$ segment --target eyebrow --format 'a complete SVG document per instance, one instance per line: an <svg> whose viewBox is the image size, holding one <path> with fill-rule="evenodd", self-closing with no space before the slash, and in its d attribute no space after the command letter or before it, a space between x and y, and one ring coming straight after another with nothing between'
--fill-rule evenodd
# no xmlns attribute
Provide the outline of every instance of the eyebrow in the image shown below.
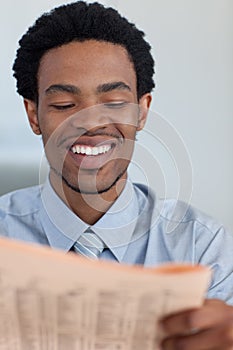
<svg viewBox="0 0 233 350"><path fill-rule="evenodd" d="M46 95L62 92L69 93L76 95L80 94L81 90L76 86L68 84L53 84L46 89L45 92ZM125 83L121 81L117 81L115 82L105 83L100 85L96 88L97 93L105 93L110 92L114 90L124 90L131 91L131 90L130 86Z"/></svg>
<svg viewBox="0 0 233 350"><path fill-rule="evenodd" d="M97 90L97 93L103 93L110 92L114 90L126 90L131 91L131 90L130 86L125 83L121 81L116 81L118 82L112 82L99 85L96 90Z"/></svg>
<svg viewBox="0 0 233 350"><path fill-rule="evenodd" d="M73 94L77 94L76 95L81 93L81 90L77 87L73 85L65 84L55 84L50 86L45 90L46 95L47 94L50 94L60 92L64 92Z"/></svg>

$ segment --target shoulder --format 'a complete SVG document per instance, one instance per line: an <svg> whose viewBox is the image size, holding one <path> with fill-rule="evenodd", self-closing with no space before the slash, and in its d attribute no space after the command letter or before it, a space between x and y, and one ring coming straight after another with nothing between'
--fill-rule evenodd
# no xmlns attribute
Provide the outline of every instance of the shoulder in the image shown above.
<svg viewBox="0 0 233 350"><path fill-rule="evenodd" d="M207 296L210 298L219 298L233 304L232 290L233 272L232 254L233 240L233 234L225 228L222 224L215 219L189 204L179 200L173 199L157 199L155 193L144 185L136 186L136 190L141 198L147 198L147 212L151 211L151 215L148 226L150 226L146 262L150 266L163 262L168 261L196 263L208 266L212 269L212 277Z"/></svg>
<svg viewBox="0 0 233 350"><path fill-rule="evenodd" d="M20 216L27 215L34 212L38 210L41 194L41 186L36 186L14 191L6 194L0 197L0 219L4 218L7 215L13 215Z"/></svg>
<svg viewBox="0 0 233 350"><path fill-rule="evenodd" d="M166 226L167 233L171 233L177 231L181 232L181 231L185 232L187 228L188 230L193 232L195 231L196 233L204 231L209 231L210 233L214 233L220 230L224 226L215 219L209 215L196 208L192 205L183 201L175 199L165 198L158 198L153 190L147 186L143 184L134 184L135 190L139 198L139 201L146 201L147 205L153 213L154 216L159 218L156 221L157 225L159 222L164 228L164 230Z"/></svg>
<svg viewBox="0 0 233 350"><path fill-rule="evenodd" d="M204 212L190 204L179 200L171 199L167 199L165 200L160 200L159 203L161 216L163 221L169 222L170 229L171 233L174 228L178 227L178 231L182 231L187 230L194 235L196 240L200 237L205 233L210 239L214 238L216 234L225 231L223 224L216 219Z"/></svg>
<svg viewBox="0 0 233 350"><path fill-rule="evenodd" d="M14 239L43 244L48 244L48 240L45 232L43 228L42 220L41 215L43 207L42 198L42 186L34 186L9 193L0 197L0 236L5 236Z"/></svg>
<svg viewBox="0 0 233 350"><path fill-rule="evenodd" d="M216 230L223 225L215 219L209 215L198 209L189 203L174 199L159 199L159 206L161 211L161 215L164 220L172 222L175 224L179 223L185 225L193 225L196 227L201 227L212 231Z"/></svg>

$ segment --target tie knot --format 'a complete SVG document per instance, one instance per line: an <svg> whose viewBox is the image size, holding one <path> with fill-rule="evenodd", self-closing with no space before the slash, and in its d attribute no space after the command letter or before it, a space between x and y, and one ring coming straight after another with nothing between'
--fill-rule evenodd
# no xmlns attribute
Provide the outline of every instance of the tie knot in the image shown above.
<svg viewBox="0 0 233 350"><path fill-rule="evenodd" d="M86 257L93 259L98 259L98 258L104 249L106 247L104 243L95 233L91 228L88 228L80 237L74 245L74 251Z"/></svg>

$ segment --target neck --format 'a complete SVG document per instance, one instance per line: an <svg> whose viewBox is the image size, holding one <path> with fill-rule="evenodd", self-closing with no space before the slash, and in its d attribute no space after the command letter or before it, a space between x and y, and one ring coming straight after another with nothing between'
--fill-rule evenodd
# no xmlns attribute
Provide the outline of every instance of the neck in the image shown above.
<svg viewBox="0 0 233 350"><path fill-rule="evenodd" d="M115 185L106 192L99 194L86 194L80 193L75 191L69 187L59 178L51 172L50 177L51 184L53 188L57 194L70 209L82 220L88 224L91 225L95 224L107 211L117 199L123 190L126 184L127 172L122 176Z"/></svg>

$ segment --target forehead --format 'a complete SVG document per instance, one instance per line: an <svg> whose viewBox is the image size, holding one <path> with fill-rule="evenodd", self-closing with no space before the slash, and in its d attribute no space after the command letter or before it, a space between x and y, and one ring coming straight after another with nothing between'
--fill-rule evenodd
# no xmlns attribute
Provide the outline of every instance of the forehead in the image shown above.
<svg viewBox="0 0 233 350"><path fill-rule="evenodd" d="M125 48L119 45L106 42L101 42L92 40L81 42L71 42L60 47L49 50L42 58L38 73L38 80L39 90L45 90L49 85L63 82L64 83L71 83L80 87L90 87L101 82L114 81L125 81L132 89L136 89L136 75L134 66Z"/></svg>

